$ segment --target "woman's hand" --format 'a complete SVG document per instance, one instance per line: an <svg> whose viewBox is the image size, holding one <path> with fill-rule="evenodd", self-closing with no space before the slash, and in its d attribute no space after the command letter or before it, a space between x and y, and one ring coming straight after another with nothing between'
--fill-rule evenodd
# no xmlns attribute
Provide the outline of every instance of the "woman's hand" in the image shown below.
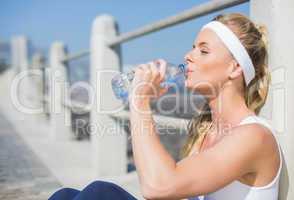
<svg viewBox="0 0 294 200"><path fill-rule="evenodd" d="M134 78L132 82L131 91L129 99L131 103L143 103L141 102L149 103L151 99L160 97L162 95L167 92L168 88L164 88L160 86L160 83L163 82L165 75L167 65L166 61L162 60L163 59L158 59L158 60L144 64L139 65L135 70L135 74Z"/></svg>

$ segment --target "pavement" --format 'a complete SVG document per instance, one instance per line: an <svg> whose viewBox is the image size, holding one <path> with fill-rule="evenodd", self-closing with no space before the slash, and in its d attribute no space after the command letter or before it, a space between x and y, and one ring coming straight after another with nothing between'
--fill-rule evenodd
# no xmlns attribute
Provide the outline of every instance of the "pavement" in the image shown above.
<svg viewBox="0 0 294 200"><path fill-rule="evenodd" d="M17 133L9 121L5 118L0 111L0 199L3 200L37 200L48 199L49 196L61 186L60 182L53 175L37 156Z"/></svg>

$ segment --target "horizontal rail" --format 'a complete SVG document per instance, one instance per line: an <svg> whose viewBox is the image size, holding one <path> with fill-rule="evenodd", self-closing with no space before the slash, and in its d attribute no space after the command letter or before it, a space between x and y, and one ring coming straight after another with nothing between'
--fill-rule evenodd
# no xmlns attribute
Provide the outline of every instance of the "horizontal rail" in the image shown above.
<svg viewBox="0 0 294 200"><path fill-rule="evenodd" d="M74 54L71 54L67 55L63 60L62 58L62 62L66 62L81 58L82 57L89 55L90 51L91 50L86 49L88 50L84 50Z"/></svg>
<svg viewBox="0 0 294 200"><path fill-rule="evenodd" d="M91 106L92 105L81 102L73 100L65 100L63 103L63 105L71 110L74 110L76 112L84 112L82 113L90 112L91 110Z"/></svg>
<svg viewBox="0 0 294 200"><path fill-rule="evenodd" d="M159 115L153 115L153 118L157 125L162 126L166 128L169 128L181 130L186 128L189 122L189 120L187 119L171 117L167 116ZM121 111L121 112L110 114L111 117L123 120L129 120L130 114L130 112L128 111Z"/></svg>
<svg viewBox="0 0 294 200"><path fill-rule="evenodd" d="M50 66L48 65L43 65L38 69L44 70Z"/></svg>
<svg viewBox="0 0 294 200"><path fill-rule="evenodd" d="M63 106L71 110L75 110L77 112L90 112L91 110L91 105L81 102L73 100L64 100L62 103ZM44 97L41 101L45 103L50 103L50 99L49 96L44 96Z"/></svg>
<svg viewBox="0 0 294 200"><path fill-rule="evenodd" d="M167 18L159 21L152 24L147 25L138 29L134 31L128 32L121 35L116 38L108 43L109 46L113 46L136 38L168 27L176 25L180 23L188 21L211 13L217 11L230 7L244 3L250 1L248 0L224 0L220 1L210 1L207 3L202 4L198 6L196 6L179 14Z"/></svg>

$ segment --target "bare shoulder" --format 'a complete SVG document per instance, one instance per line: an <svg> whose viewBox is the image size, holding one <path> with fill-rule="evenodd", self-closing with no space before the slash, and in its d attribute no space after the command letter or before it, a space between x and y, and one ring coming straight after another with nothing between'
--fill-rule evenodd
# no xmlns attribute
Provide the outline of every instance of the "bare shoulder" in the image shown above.
<svg viewBox="0 0 294 200"><path fill-rule="evenodd" d="M252 123L250 124L246 124L238 126L232 129L230 136L240 139L247 147L246 143L247 143L249 148L250 146L256 153L256 157L260 158L263 157L267 156L270 154L278 153L278 146L275 137L269 128L257 123Z"/></svg>
<svg viewBox="0 0 294 200"><path fill-rule="evenodd" d="M252 172L257 174L258 178L254 182L261 186L268 184L276 175L280 165L281 159L279 151L279 147L274 134L271 129L267 127L257 123L250 124L246 124L236 127L232 132L232 134L241 138L241 140L248 144L248 148L252 149L244 149L246 147L242 145L240 147L249 152L253 155L251 158L251 163L248 169Z"/></svg>
<svg viewBox="0 0 294 200"><path fill-rule="evenodd" d="M265 144L274 142L275 144L275 138L271 130L263 125L256 123L253 123L249 124L244 124L233 128L231 134L235 137L240 137L247 140L251 140L251 142L257 142L255 143Z"/></svg>

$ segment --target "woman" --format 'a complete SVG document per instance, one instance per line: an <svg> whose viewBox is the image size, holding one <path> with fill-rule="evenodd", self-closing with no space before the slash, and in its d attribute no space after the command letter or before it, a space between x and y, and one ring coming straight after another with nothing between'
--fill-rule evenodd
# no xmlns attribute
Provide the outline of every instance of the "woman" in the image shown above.
<svg viewBox="0 0 294 200"><path fill-rule="evenodd" d="M141 65L136 69L135 75L132 85L132 92L129 98L130 102L130 118L134 159L138 174L142 193L146 199L181 199L186 198L193 199L204 198L210 200L277 200L280 173L282 164L281 150L270 125L263 119L257 116L266 100L270 78L267 66L267 53L264 29L256 25L246 17L240 14L218 15L214 20L203 27L196 39L191 50L186 55L187 71L185 85L188 89L202 94L207 100L203 110L199 115L192 119L189 128L189 136L183 151L183 159L176 163L160 142L152 117L149 101L163 94L168 90L159 86L163 80L166 62L158 59L159 69L154 62ZM121 199L132 199L133 197L123 197L127 192L120 190ZM101 188L98 181L96 186L92 184L97 192ZM111 189L113 185L105 187ZM78 195L86 191L77 192ZM96 195L102 195L102 191Z"/></svg>

